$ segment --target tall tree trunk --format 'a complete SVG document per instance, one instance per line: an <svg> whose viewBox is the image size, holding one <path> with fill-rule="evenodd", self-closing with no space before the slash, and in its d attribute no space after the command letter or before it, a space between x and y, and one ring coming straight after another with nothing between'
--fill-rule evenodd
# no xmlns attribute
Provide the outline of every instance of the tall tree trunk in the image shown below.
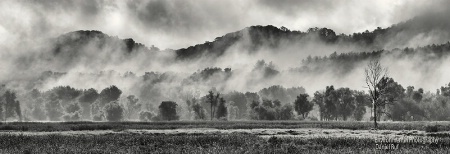
<svg viewBox="0 0 450 154"><path fill-rule="evenodd" d="M374 128L377 129L377 109L376 111L377 107L375 103L375 100L373 104L373 108L374 118L373 116L374 122Z"/></svg>

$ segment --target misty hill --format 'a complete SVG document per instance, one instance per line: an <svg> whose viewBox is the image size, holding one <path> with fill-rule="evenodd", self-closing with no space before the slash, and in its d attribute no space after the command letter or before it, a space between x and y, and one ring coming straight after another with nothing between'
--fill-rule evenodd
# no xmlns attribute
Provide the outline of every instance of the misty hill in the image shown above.
<svg viewBox="0 0 450 154"><path fill-rule="evenodd" d="M213 42L207 42L193 46L177 50L176 51L178 59L198 58L205 55L216 56L221 56L231 47L239 43L243 44L242 47L243 52L248 51L251 53L263 48L273 49L275 50L282 46L286 46L293 45L301 47L313 42L316 43L340 45L341 46L354 46L365 51L410 47L423 46L435 43L439 44L447 42L450 38L450 20L443 14L426 14L398 24L392 25L391 27L383 28L379 27L371 31L367 30L363 32L359 32L348 35L344 34L338 34L331 29L325 28L311 28L304 32L294 30L292 31L284 27L278 28L272 25L264 26L253 26L215 38Z"/></svg>
<svg viewBox="0 0 450 154"><path fill-rule="evenodd" d="M117 37L110 36L99 31L92 30L90 31L79 30L79 31L70 32L62 35L56 38L56 42L54 47L53 54L57 55L62 54L70 54L74 55L78 54L78 50L83 47L95 43L94 45L98 48L103 48L109 45L114 44L118 45L120 51L123 51L123 54L129 54L133 52L143 51L144 52L159 51L159 49L153 46L149 49L143 44L135 42L132 38L120 39ZM111 49L114 50L116 49Z"/></svg>
<svg viewBox="0 0 450 154"><path fill-rule="evenodd" d="M334 31L330 29L324 28L321 29L317 28L312 28L307 32L295 31L291 31L284 27L278 28L269 24L268 26L252 26L236 32L230 33L220 37L215 38L214 42L207 42L203 44L199 44L178 50L176 51L178 59L198 58L203 55L220 56L228 49L234 45L241 41L247 43L243 45L245 51L252 53L263 47L274 48L278 47L283 43L294 43L308 38L311 39L317 35L321 41L326 42L333 43L337 41L337 37Z"/></svg>
<svg viewBox="0 0 450 154"><path fill-rule="evenodd" d="M149 65L142 62L152 56L156 58L156 54L161 51L155 46L148 47L143 44L135 42L132 38L121 39L116 36L111 36L99 31L92 30L90 31L80 30L60 35L59 37L48 40L46 44L39 48L39 52L30 52L29 54L23 55L15 61L19 69L30 69L40 71L49 70L66 72L74 68L86 68L100 70L104 70L105 67L125 65L130 62L138 61L144 65Z"/></svg>
<svg viewBox="0 0 450 154"><path fill-rule="evenodd" d="M437 16L419 17L385 28L378 28L374 30L349 35L339 34L328 28L311 28L306 32L290 30L284 27L278 28L274 26L254 26L218 37L213 41L177 50L165 50L161 51L155 47L148 47L131 39L121 39L115 36L110 36L99 31L76 31L59 36L49 43L49 48L40 52L30 52L14 60L14 66L26 73L23 80L30 78L35 78L45 71L64 72L70 74L62 79L59 74L48 82L45 74L38 80L43 87L53 82L58 84L65 83L69 85L76 83L81 87L99 83L95 88L107 86L114 82L122 82L120 78L111 81L109 75L101 74L101 80L92 80L88 78L80 78L76 73L95 73L103 71L112 70L123 73L128 71L140 74L147 72L174 72L178 75L170 80L176 80L176 84L200 85L206 91L212 87L229 90L254 91L263 87L280 84L288 86L316 86L311 80L321 77L325 81L332 83L342 83L353 80L345 77L353 75L362 75L359 71L365 66L368 59L382 57L385 66L395 69L414 71L423 71L424 76L417 76L417 80L439 76L440 70L430 68L442 67L450 50L448 42L450 35L448 19ZM341 46L358 46L360 50L356 48L335 50ZM12 75L8 81L15 81L19 75ZM293 50L282 51L287 46L294 46ZM441 79L436 79L436 85L442 85ZM314 44L311 48L302 48L308 44ZM436 45L429 42L444 42ZM392 46L399 46L398 48L386 49ZM18 80L16 84L27 83ZM421 43L431 43L419 47ZM401 59L403 63L393 63ZM431 39L421 39L429 36ZM418 44L411 45L411 41ZM229 56L232 51L235 55ZM202 71L198 71L206 68L211 68Z"/></svg>
<svg viewBox="0 0 450 154"><path fill-rule="evenodd" d="M346 65L345 62L348 63L364 61L370 59L376 58L389 57L389 56L395 58L404 59L419 60L417 59L413 59L419 57L425 61L437 61L445 58L450 55L450 42L442 44L437 44L439 45L434 44L421 47L411 48L405 47L407 48L398 48L391 50L381 50L370 52L361 52L339 53L335 52L332 54L325 56L308 56L306 59L302 60L302 64L306 66L313 64L315 65L327 63L328 62L339 63L339 65Z"/></svg>
<svg viewBox="0 0 450 154"><path fill-rule="evenodd" d="M285 27L276 27L271 25L263 26L253 26L215 38L214 40L180 49L174 50L176 59L181 60L197 59L201 57L212 58L221 56L233 47L237 47L240 52L251 54L256 53L263 48L275 52L279 52L285 47L293 46L297 48L301 48L312 43L318 43L318 46L331 45L335 45L329 50L339 51L369 51L409 47L425 46L431 44L441 44L450 40L450 20L442 14L426 14L401 23L396 24L386 28L379 27L371 31L358 32L351 34L337 34L334 30L327 28L311 28L304 32L296 30L290 30ZM113 53L128 56L139 51L146 53L160 50L153 46L149 48L142 44L136 42L132 39L121 39L107 35L99 31L76 31L62 35L55 40L57 40L52 51L55 56L77 57L82 55L81 50L90 51L95 49L94 53L101 51L118 51ZM318 55L325 55L332 52L326 52ZM83 53L88 55L93 53Z"/></svg>

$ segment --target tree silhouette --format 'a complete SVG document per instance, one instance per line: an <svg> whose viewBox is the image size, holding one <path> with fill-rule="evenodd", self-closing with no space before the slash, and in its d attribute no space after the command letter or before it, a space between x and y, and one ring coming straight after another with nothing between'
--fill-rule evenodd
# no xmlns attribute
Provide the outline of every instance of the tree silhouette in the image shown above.
<svg viewBox="0 0 450 154"><path fill-rule="evenodd" d="M377 120L380 120L380 118L382 114L386 115L391 118L393 118L393 114L386 111L387 110L387 106L385 105L393 105L394 109L396 108L395 104L400 103L402 99L409 98L410 95L411 97L413 92L413 88L410 86L411 91L409 95L409 96L405 95L405 89L391 78L387 77L383 77L377 86L379 90L381 95L379 96L377 106L376 114L378 115Z"/></svg>
<svg viewBox="0 0 450 154"><path fill-rule="evenodd" d="M19 101L15 101L14 105L15 111L19 119L19 122L23 121L22 120L22 115L21 106Z"/></svg>
<svg viewBox="0 0 450 154"><path fill-rule="evenodd" d="M18 120L21 121L22 121L22 114L21 109L20 102L16 100L16 93L9 90L7 90L4 94L3 96L5 101L5 114L4 116L5 120L8 118L17 116Z"/></svg>
<svg viewBox="0 0 450 154"><path fill-rule="evenodd" d="M314 94L313 102L319 106L320 119L321 121L324 120L328 120L324 117L328 117L328 114L325 107L325 98L323 93L318 91L317 90Z"/></svg>
<svg viewBox="0 0 450 154"><path fill-rule="evenodd" d="M324 106L327 113L327 117L324 117L328 120L337 120L338 118L338 106L337 108L338 103L338 99L339 99L336 91L334 88L334 86L330 85L332 86L327 86L324 95Z"/></svg>
<svg viewBox="0 0 450 154"><path fill-rule="evenodd" d="M199 119L204 120L206 117L205 111L202 106L198 103L194 103L192 106L193 110L195 114L195 119Z"/></svg>
<svg viewBox="0 0 450 154"><path fill-rule="evenodd" d="M309 95L307 94L300 94L295 101L294 104L295 111L300 115L302 115L302 118L305 119L308 115L308 113L312 110L313 106L313 102L312 104L308 99Z"/></svg>
<svg viewBox="0 0 450 154"><path fill-rule="evenodd" d="M176 110L177 105L176 102L170 101L164 101L160 104L159 109L159 115L162 120L172 121L173 120L177 120L179 119L179 115L178 117Z"/></svg>
<svg viewBox="0 0 450 154"><path fill-rule="evenodd" d="M279 112L279 115L278 119L281 120L289 120L293 118L294 116L293 112L293 108L291 104L286 104L282 106Z"/></svg>
<svg viewBox="0 0 450 154"><path fill-rule="evenodd" d="M219 119L225 118L226 120L228 112L227 111L226 102L224 98L222 96L219 100L218 106L217 109L217 113L216 118Z"/></svg>
<svg viewBox="0 0 450 154"><path fill-rule="evenodd" d="M352 92L349 88L340 88L337 90L338 98L339 96L338 109L340 116L342 116L343 120L346 121L349 116L351 116L356 108L355 99Z"/></svg>
<svg viewBox="0 0 450 154"><path fill-rule="evenodd" d="M114 85L111 86L102 90L99 95L100 103L101 106L103 106L108 103L112 101L117 101L122 93L122 91Z"/></svg>
<svg viewBox="0 0 450 154"><path fill-rule="evenodd" d="M246 111L248 110L247 103L249 99L245 94L240 92L234 91L232 92L230 92L225 95L224 96L224 100L225 98L228 102L228 104L230 104L229 102L234 102L233 105L235 107L240 111ZM237 113L235 117L234 118L239 119L246 118L244 117L248 114L244 112L235 112ZM250 92L249 95L251 95ZM257 95L256 92L255 95ZM232 112L228 113L231 114L231 113ZM250 100L249 102L251 102ZM231 109L230 107L229 109Z"/></svg>
<svg viewBox="0 0 450 154"><path fill-rule="evenodd" d="M293 112L292 114L293 109L291 105L290 104L286 104L282 106L280 101L276 100L275 101L264 99L262 104L258 101L253 101L250 105L251 110L250 112L250 116L252 119L259 120L289 120L293 118Z"/></svg>
<svg viewBox="0 0 450 154"><path fill-rule="evenodd" d="M84 90L80 97L79 96L78 100L82 109L82 117L85 119L90 119L91 117L91 105L96 101L99 96L99 95L96 89L91 88L87 90Z"/></svg>
<svg viewBox="0 0 450 154"><path fill-rule="evenodd" d="M14 110L16 95L15 93L8 90L3 94L5 95L3 95L5 102L5 119L9 118L10 117L14 117Z"/></svg>
<svg viewBox="0 0 450 154"><path fill-rule="evenodd" d="M123 118L123 107L117 102L109 102L104 108L105 114L106 112L105 118L106 116L106 120L111 121L121 121Z"/></svg>
<svg viewBox="0 0 450 154"><path fill-rule="evenodd" d="M214 91L209 91L208 95L206 97L206 102L210 104L210 108L211 108L210 112L211 116L211 119L212 121L215 116L215 113L218 101L219 101L220 94L218 92L215 96L213 92Z"/></svg>
<svg viewBox="0 0 450 154"><path fill-rule="evenodd" d="M369 96L362 91L355 91L353 92L354 94L356 106L355 110L354 115L355 120L360 121L361 121L363 117L366 112L366 106L370 106L371 102L370 100L370 96Z"/></svg>
<svg viewBox="0 0 450 154"><path fill-rule="evenodd" d="M366 69L365 70L365 80L368 87L367 87L372 100L373 117L374 123L374 128L377 129L377 107L378 107L387 103L384 101L380 101L379 98L385 94L385 91L382 91L385 85L381 83L382 79L387 76L387 68L383 68L379 60L371 60L368 64Z"/></svg>
<svg viewBox="0 0 450 154"><path fill-rule="evenodd" d="M142 105L143 104L138 103L139 101L140 100L133 95L129 95L127 98L127 118L129 119L133 119L135 117L136 113L138 113Z"/></svg>

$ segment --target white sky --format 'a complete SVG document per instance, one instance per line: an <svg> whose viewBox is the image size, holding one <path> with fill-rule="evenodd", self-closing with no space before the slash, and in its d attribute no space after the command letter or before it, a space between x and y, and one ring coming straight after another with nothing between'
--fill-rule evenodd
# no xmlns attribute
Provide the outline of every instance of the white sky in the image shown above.
<svg viewBox="0 0 450 154"><path fill-rule="evenodd" d="M49 0L32 1L20 0L1 0L0 5L0 39L1 47L5 47L17 40L42 38L47 36L54 37L67 32L78 30L100 30L107 34L121 38L131 38L148 46L154 45L162 49L169 48L175 49L182 48L212 40L216 37L254 25L273 25L279 27L284 26L292 30L306 31L309 27L325 27L333 29L338 33L346 33L361 32L366 30L372 30L378 27L386 27L411 18L425 10L435 9L448 6L441 4L448 2L437 0L432 2L424 0L379 0L375 1L361 0L277 0L247 0L243 1L219 0L151 0L147 1L133 0L89 0L71 1Z"/></svg>

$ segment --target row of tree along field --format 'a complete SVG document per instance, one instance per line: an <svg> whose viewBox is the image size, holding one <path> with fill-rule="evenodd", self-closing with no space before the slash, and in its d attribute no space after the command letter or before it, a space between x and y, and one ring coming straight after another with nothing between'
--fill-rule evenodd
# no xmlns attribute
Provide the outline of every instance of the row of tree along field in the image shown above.
<svg viewBox="0 0 450 154"><path fill-rule="evenodd" d="M216 91L210 91L204 96L197 98L191 98L177 102L168 100L157 104L156 106L151 103L142 101L134 95L123 96L121 90L115 86L107 87L99 92L94 89L81 90L66 86L56 87L50 90L42 92L35 89L26 94L20 95L30 102L20 102L16 93L3 87L1 91L0 120L5 121L79 121L83 120L104 121L125 121L130 120L153 121L188 120L296 120L347 121L376 120L369 117L373 114L373 99L371 95L363 91L358 91L347 88L336 88L331 85L311 95L306 94L304 88L285 88L281 86L273 86L263 89L256 93L249 92L243 93L235 91L223 94ZM377 85L377 90L384 95L378 95L377 102L383 102L376 105L377 120L409 121L428 120L450 120L450 104L450 84L442 87L435 93L425 92L420 88L415 88L411 86L405 87L399 84L393 79L386 76L381 76Z"/></svg>

